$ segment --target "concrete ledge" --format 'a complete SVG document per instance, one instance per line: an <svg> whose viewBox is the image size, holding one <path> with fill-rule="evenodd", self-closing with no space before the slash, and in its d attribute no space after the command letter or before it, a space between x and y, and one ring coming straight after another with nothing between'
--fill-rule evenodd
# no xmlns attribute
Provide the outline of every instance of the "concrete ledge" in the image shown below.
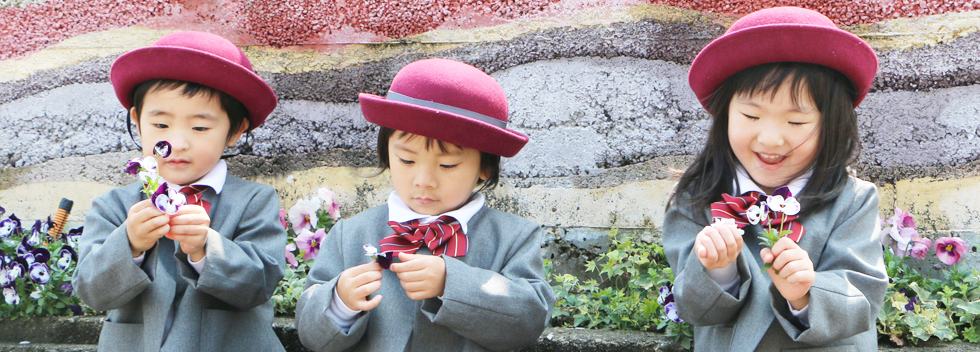
<svg viewBox="0 0 980 352"><path fill-rule="evenodd" d="M28 319L0 320L0 351L95 351L104 316L82 316L80 317L44 317ZM521 349L525 352L554 352L577 351L602 352L625 351L683 351L683 349L664 334L632 331L596 330L564 328L547 328L535 345ZM960 342L953 343L930 341L919 346L899 348L887 345L880 346L879 351L949 352L980 352L980 345ZM292 317L277 317L272 325L287 351L309 351L300 344ZM30 341L30 345L18 345L22 341Z"/></svg>

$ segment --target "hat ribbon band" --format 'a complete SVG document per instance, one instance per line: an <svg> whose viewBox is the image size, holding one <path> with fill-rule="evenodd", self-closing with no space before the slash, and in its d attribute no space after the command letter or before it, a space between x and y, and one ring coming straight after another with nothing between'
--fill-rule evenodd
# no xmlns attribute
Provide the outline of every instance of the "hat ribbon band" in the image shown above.
<svg viewBox="0 0 980 352"><path fill-rule="evenodd" d="M507 123L498 119L472 111L448 105L430 101L413 98L392 91L388 91L386 98L388 100L412 104L434 109L440 110L468 117L490 124L503 129L506 129Z"/></svg>

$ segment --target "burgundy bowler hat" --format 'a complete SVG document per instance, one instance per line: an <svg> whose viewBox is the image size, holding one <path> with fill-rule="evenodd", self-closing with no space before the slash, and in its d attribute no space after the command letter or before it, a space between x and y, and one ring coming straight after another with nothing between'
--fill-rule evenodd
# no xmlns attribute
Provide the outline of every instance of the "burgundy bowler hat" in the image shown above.
<svg viewBox="0 0 980 352"><path fill-rule="evenodd" d="M858 92L853 107L858 106L867 94L877 71L878 59L872 48L860 38L837 27L830 19L816 11L795 7L777 7L754 12L734 22L724 35L714 40L702 49L691 65L688 77L689 83L702 105L706 108L710 96L725 79L744 69L762 64L780 62L799 62L823 65L839 71L852 80Z"/></svg>
<svg viewBox="0 0 980 352"><path fill-rule="evenodd" d="M153 79L172 79L198 83L224 92L240 101L249 112L250 131L262 124L277 104L277 97L269 85L253 71L249 60L239 48L229 41L219 36L209 33L190 31L184 31L166 35L150 46L133 50L118 57L112 66L110 76L117 98L127 110L132 107L131 92L139 83Z"/></svg>
<svg viewBox="0 0 980 352"><path fill-rule="evenodd" d="M404 67L396 74L386 97L363 93L359 94L362 113L368 121L378 125L450 143L505 157L511 157L517 154L528 141L528 137L506 128L508 117L508 105L504 90L492 77L475 67L464 63L445 59L426 59L414 62Z"/></svg>

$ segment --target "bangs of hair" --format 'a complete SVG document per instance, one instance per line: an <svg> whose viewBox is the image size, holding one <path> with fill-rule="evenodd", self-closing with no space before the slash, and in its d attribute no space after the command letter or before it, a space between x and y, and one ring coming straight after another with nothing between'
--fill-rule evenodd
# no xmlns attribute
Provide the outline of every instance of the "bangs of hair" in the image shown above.
<svg viewBox="0 0 980 352"><path fill-rule="evenodd" d="M416 138L424 138L424 145L427 151L437 146L442 153L451 153L453 148L459 150L464 148L458 145L427 137L409 133L404 131L398 131L384 126L380 126L377 142L378 168L378 172L375 176L390 168L388 149L389 141L390 137L397 132L396 138L401 139L407 137L406 141L410 141ZM480 151L480 171L488 171L489 179L477 181L480 187L476 192L488 191L494 189L499 182L500 168L500 156L486 152Z"/></svg>
<svg viewBox="0 0 980 352"><path fill-rule="evenodd" d="M680 178L676 193L671 196L668 206L692 206L703 208L720 199L720 194L732 192L732 185L735 178L737 161L732 150L728 136L728 111L733 98L740 95L754 96L758 94L770 94L773 98L783 86L789 84L791 101L799 107L809 98L817 110L821 113L817 151L814 161L800 173L812 171L810 179L797 197L801 202L803 214L819 210L831 202L843 189L847 181L847 166L855 160L860 150L860 143L857 132L857 118L853 105L857 90L852 81L840 72L821 65L793 62L780 62L754 66L741 71L726 79L709 98L707 107L714 120L704 148Z"/></svg>

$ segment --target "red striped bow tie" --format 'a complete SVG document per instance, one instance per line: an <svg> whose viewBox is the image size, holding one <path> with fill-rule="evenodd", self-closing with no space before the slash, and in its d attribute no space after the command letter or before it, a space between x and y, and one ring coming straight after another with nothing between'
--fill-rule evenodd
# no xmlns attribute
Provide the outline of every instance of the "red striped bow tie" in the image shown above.
<svg viewBox="0 0 980 352"><path fill-rule="evenodd" d="M466 255L468 248L468 240L454 217L444 215L427 224L420 224L419 219L401 223L389 220L388 224L395 232L380 241L381 252L392 252L396 255L402 252L413 254L424 244L435 255L445 254L451 257L460 257Z"/></svg>
<svg viewBox="0 0 980 352"><path fill-rule="evenodd" d="M747 209L752 206L767 200L769 197L756 191L751 191L744 194L740 197L736 197L726 194L722 194L723 201L715 202L711 204L711 213L713 219L734 219L738 228L742 228L750 224L746 216ZM783 213L778 213L766 207L767 215L768 219L759 223L762 226L767 226L775 228L779 228L792 231L793 232L786 236L795 242L799 242L806 230L799 221L796 221L799 215L787 215Z"/></svg>
<svg viewBox="0 0 980 352"><path fill-rule="evenodd" d="M186 204L195 204L203 207L208 214L210 213L210 202L203 200L203 194L202 192L210 188L210 187L202 185L191 185L181 189L180 192L184 194L186 199Z"/></svg>

